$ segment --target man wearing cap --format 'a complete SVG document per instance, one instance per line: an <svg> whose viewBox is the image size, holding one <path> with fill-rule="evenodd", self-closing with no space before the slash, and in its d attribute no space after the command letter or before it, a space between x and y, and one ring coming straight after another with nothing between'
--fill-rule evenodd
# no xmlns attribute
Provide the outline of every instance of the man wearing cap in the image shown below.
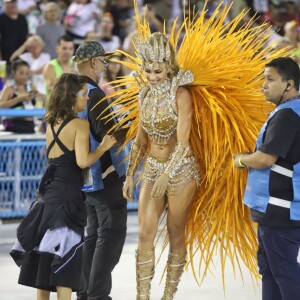
<svg viewBox="0 0 300 300"><path fill-rule="evenodd" d="M9 65L9 59L13 53L15 51L25 42L28 34L28 25L25 17L18 13L18 8L16 0L4 0L4 13L0 14L0 60L5 60Z"/></svg>
<svg viewBox="0 0 300 300"><path fill-rule="evenodd" d="M86 191L86 204L88 216L86 231L86 237L83 252L83 262L80 289L77 293L77 300L106 300L113 299L109 296L112 286L112 282L111 273L115 266L118 262L124 245L126 234L127 210L127 203L122 195L122 187L124 179L125 169L123 163L124 156L123 152L117 154L118 148L114 147L108 151L91 167L92 175L92 187ZM114 121L105 121L101 118L97 119L98 116L108 108L108 102L105 101L94 107L105 95L98 84L107 66L106 57L112 53L105 53L104 49L98 42L92 41L86 41L78 47L75 53L75 61L79 73L87 77L89 98L86 110L81 116L89 120L91 132L90 137L91 152L98 146L106 132L114 125Z"/></svg>

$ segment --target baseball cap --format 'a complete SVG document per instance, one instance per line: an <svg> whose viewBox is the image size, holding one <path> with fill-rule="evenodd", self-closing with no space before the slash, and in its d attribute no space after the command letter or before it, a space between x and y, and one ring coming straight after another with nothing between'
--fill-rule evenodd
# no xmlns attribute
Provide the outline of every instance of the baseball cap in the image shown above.
<svg viewBox="0 0 300 300"><path fill-rule="evenodd" d="M102 45L96 41L85 41L78 47L75 53L74 60L76 64L80 64L100 56L110 56L115 52L105 52L105 51Z"/></svg>

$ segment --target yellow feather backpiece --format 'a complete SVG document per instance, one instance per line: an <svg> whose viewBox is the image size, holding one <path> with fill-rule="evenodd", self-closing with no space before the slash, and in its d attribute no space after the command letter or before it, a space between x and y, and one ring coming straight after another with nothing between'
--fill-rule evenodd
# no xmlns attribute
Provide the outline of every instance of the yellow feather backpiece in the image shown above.
<svg viewBox="0 0 300 300"><path fill-rule="evenodd" d="M186 87L190 92L193 100L193 123L190 140L192 148L201 170L201 183L195 197L186 228L186 240L191 266L196 278L203 279L212 266L217 254L221 263L224 287L225 281L224 275L225 265L229 258L234 270L241 272L240 262L244 263L254 277L258 278L256 255L257 244L256 227L250 220L249 210L243 203L243 196L248 171L233 168L233 154L245 151L253 151L258 132L273 107L265 101L261 90L264 66L270 60L287 54L286 49L274 52L271 46L264 47L271 33L267 24L255 26L253 19L240 29L241 21L246 14L244 11L230 22L224 22L231 7L221 8L221 4L209 19L205 18L205 9L193 20L187 19L181 24L179 32L174 29L179 27L174 23L170 36L171 43L177 51L177 59L182 70L191 70L196 80ZM115 113L125 116L120 124L122 128L130 119L131 123L125 144L135 137L138 123L138 109L137 102L138 88L132 76L126 76L116 81L120 86L127 87L108 96L119 97L112 105L118 104L119 108ZM139 39L144 42L151 32L147 23L140 18L136 9ZM140 70L141 60L121 51L131 61L120 62L135 71ZM181 46L177 47L181 30L185 32ZM196 253L200 253L200 260L196 265L195 261Z"/></svg>

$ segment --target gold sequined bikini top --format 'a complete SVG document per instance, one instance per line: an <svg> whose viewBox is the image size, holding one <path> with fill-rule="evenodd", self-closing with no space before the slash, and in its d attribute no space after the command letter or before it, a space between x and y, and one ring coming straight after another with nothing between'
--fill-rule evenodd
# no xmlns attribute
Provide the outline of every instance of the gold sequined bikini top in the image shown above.
<svg viewBox="0 0 300 300"><path fill-rule="evenodd" d="M142 127L146 132L156 143L165 145L167 144L171 136L176 132L177 126L178 115L176 101L176 93L178 86L182 86L190 83L194 81L194 77L191 71L186 71L180 70L177 75L171 81L168 77L160 86L153 88L146 86L140 93L139 99L140 105L140 118Z"/></svg>

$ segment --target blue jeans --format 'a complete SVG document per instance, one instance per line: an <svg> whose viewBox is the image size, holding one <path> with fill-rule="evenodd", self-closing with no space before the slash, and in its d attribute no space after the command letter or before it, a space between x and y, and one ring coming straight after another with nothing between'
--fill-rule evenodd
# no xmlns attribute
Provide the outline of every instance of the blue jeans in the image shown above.
<svg viewBox="0 0 300 300"><path fill-rule="evenodd" d="M295 300L300 299L300 266L297 260L300 244L300 228L275 228L263 226L260 225L258 229L258 238L259 242L258 257L258 261L259 271L262 276L262 300Z"/></svg>

